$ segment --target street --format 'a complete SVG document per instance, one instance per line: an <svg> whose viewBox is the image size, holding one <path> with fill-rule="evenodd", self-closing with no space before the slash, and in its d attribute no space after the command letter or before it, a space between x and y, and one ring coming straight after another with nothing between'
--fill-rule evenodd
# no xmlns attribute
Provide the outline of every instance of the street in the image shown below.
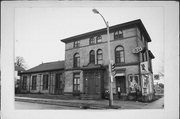
<svg viewBox="0 0 180 119"><path fill-rule="evenodd" d="M89 109L107 109L108 105L108 101L106 100L99 100L101 101L93 100L59 100L47 99L43 99L25 98L19 97L18 100L16 98L15 104L15 108L18 109L80 109L80 106L83 110L84 109L86 108L81 106L85 106L88 105L92 108ZM114 105L121 107L118 109L163 109L164 107L164 97L160 98L160 99L150 103L146 103L131 101L122 101L116 100L114 101Z"/></svg>
<svg viewBox="0 0 180 119"><path fill-rule="evenodd" d="M77 109L77 107L73 107L61 106L56 105L44 104L31 103L27 102L17 102L16 100L15 104L15 108L18 109Z"/></svg>

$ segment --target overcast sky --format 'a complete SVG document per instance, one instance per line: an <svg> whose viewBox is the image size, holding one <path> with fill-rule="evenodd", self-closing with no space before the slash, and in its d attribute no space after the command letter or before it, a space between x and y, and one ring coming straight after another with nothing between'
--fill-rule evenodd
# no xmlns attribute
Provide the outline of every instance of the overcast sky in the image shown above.
<svg viewBox="0 0 180 119"><path fill-rule="evenodd" d="M36 8L30 7L32 8L16 8L15 11L15 56L22 56L25 60L29 68L36 66L43 62L48 62L60 60L64 60L65 56L65 44L59 40L66 38L76 35L103 28L105 28L105 24L100 16L92 12L93 7L62 7ZM163 7L96 7L101 13L109 23L110 26L130 21L138 19L141 19L147 30L152 40L149 44L149 48L153 53L155 57L153 60L153 68L155 74L159 71L162 71L163 67L164 57L164 48L163 50L164 42L163 30L164 18L164 14Z"/></svg>

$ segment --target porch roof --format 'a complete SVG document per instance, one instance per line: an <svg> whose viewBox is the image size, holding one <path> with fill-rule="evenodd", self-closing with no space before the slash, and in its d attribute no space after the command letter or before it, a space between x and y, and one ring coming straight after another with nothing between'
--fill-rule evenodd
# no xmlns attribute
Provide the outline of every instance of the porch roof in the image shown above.
<svg viewBox="0 0 180 119"><path fill-rule="evenodd" d="M99 64L95 64L91 63L86 66L83 66L82 68L83 70L96 69L105 69L106 67L107 66L103 66Z"/></svg>

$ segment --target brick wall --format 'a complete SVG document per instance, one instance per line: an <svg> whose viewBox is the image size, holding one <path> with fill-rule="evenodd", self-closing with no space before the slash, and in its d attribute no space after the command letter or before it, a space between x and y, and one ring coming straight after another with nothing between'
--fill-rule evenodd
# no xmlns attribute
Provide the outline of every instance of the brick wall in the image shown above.
<svg viewBox="0 0 180 119"><path fill-rule="evenodd" d="M73 56L77 51L80 55L80 67L81 67L88 64L89 62L89 52L94 49L96 54L98 49L102 49L103 51L103 65L107 65L108 63L108 56L107 41L106 34L103 35L102 36L102 43L97 44L93 45L89 45L89 38L88 38L81 40L80 41L80 47L78 48L73 48L73 42L68 43L66 44L65 59L65 65L66 69L70 69L73 68ZM137 62L139 56L136 56L138 55L132 53L132 49L133 49L138 46L137 38L136 34L137 30L137 28L132 28L124 30L123 31L124 39L114 40L114 38L113 33L110 34L111 40L111 57L114 62L115 57L114 55L114 51L116 47L116 46L120 45L124 47L125 55L125 62L128 63ZM96 55L95 54L95 59L97 59ZM95 64L97 61L98 60L95 60Z"/></svg>

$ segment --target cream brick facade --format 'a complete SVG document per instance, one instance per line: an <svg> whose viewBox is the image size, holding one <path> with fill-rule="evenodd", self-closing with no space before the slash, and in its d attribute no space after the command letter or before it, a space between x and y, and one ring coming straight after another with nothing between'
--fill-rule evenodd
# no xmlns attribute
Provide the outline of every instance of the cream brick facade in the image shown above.
<svg viewBox="0 0 180 119"><path fill-rule="evenodd" d="M80 93L84 93L84 89L85 90L83 81L85 81L84 76L83 77L84 72L83 67L88 66L90 60L89 58L89 54L91 50L95 50L95 64L97 64L97 49L101 49L103 53L103 57L102 66L106 67L103 76L104 74L103 85L104 91L108 90L109 86L108 79L108 63L109 65L108 57L107 38L106 29L102 29L104 30L101 30L83 34L65 39L61 40L66 43L65 44L65 92L69 92L68 93L72 92L73 94L73 73L76 72L80 72ZM127 25L119 25L119 28L117 27L118 25L111 28L110 26L110 46L111 58L115 64L115 48L118 46L122 46L124 49L124 57L125 61L124 64L117 64L115 69L117 72L119 71L121 75L123 74L125 78L125 89L126 94L124 95L128 95L130 82L129 81L129 76L134 76L134 75L138 76L138 82L140 86L142 82L141 80L140 63L140 62L147 61L149 62L149 68L152 70L151 59L149 56L148 48L148 44L151 40L146 31L142 26L139 26L139 23L131 25L125 24ZM73 57L75 53L79 53L80 57L80 67L78 68L74 68L73 65L74 61ZM94 37L98 35L101 35L102 39L101 43L90 44L90 37ZM114 34L115 30L112 29L121 29L123 34L123 38L118 39L114 39ZM146 49L145 54L145 55L141 53L135 53L131 52L137 47L141 47ZM113 85L113 93L117 95L117 89L116 78L114 78ZM74 41L79 41L79 47L74 48Z"/></svg>

